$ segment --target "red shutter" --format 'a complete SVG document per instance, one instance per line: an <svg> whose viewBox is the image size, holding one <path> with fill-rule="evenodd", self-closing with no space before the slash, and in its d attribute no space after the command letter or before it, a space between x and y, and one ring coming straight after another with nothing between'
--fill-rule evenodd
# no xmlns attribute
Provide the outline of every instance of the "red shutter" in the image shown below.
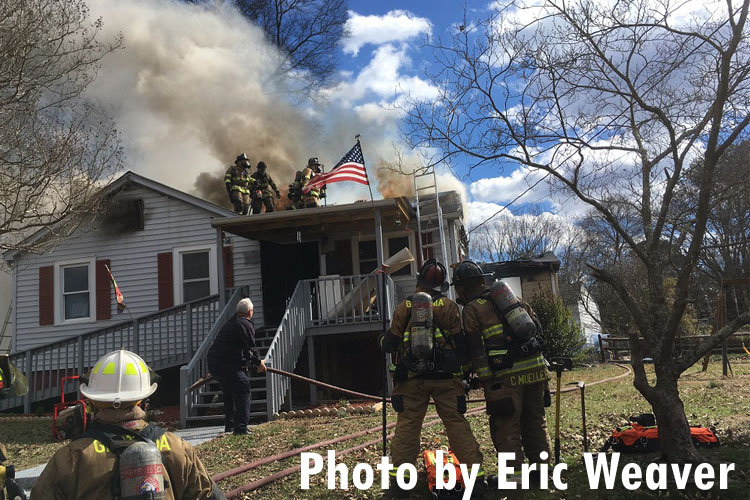
<svg viewBox="0 0 750 500"><path fill-rule="evenodd" d="M158 290L158 304L160 310L174 306L173 272L173 260L171 251L157 254Z"/></svg>
<svg viewBox="0 0 750 500"><path fill-rule="evenodd" d="M96 319L99 320L111 319L111 284L107 268L110 264L110 260L96 260L96 273L95 277L96 287Z"/></svg>
<svg viewBox="0 0 750 500"><path fill-rule="evenodd" d="M50 325L54 324L54 266L45 266L39 268L39 325Z"/></svg>
<svg viewBox="0 0 750 500"><path fill-rule="evenodd" d="M224 284L226 288L230 288L234 286L234 278L233 255L233 248L230 246L223 246L223 256L224 278Z"/></svg>

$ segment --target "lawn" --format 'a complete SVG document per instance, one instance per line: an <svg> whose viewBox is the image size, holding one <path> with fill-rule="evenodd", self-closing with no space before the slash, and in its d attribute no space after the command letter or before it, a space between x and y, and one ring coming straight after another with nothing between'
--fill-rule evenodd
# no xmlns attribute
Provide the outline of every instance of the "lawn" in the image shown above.
<svg viewBox="0 0 750 500"><path fill-rule="evenodd" d="M697 366L686 373L679 385L690 423L716 428L723 447L701 452L707 462L716 463L725 461L737 463L737 470L730 474L729 490L724 491L702 492L690 487L683 492L669 491L670 498L726 498L747 499L750 486L750 360L746 357L733 361L734 378L722 379L720 361L713 360L707 373L701 373ZM251 439L229 436L198 446L199 454L212 474L273 454L379 425L380 415L343 417L322 417L274 421L257 427ZM607 493L589 490L582 461L582 440L580 418L580 393L561 394L561 429L562 455L570 470L564 475L569 488L564 492L527 492L524 498L533 499L558 498L656 498L659 493L646 491L630 492L621 487ZM615 382L587 387L586 398L588 433L592 451L597 451L615 426L625 423L628 416L648 412L650 408L633 387L631 375ZM295 474L245 495L245 499L316 499L339 498L364 499L381 498L381 492L375 488L364 492L353 489L333 492L326 489L325 471L311 479L311 490L300 491L300 474ZM253 469L244 474L221 481L220 486L227 491L300 463L298 456ZM496 468L496 456L489 437L487 420L483 412L469 418L485 457L485 467L491 474ZM580 380L589 382L622 373L622 369L612 365L595 365L564 373L563 384ZM357 462L366 462L374 466L380 459L380 445L343 457L340 461L347 464L350 471ZM439 424L423 430L421 439L423 448L447 446L443 425ZM431 498L426 492L426 483L423 474L411 497L419 500ZM339 450L375 439L378 435L368 436L334 446ZM550 437L554 437L554 400L547 414ZM645 464L655 459L656 455L638 455L636 460ZM634 460L633 456L622 455L621 463ZM395 421L395 413L389 410L389 422ZM478 391L471 397L482 397ZM503 498L498 494L487 498ZM324 455L326 450L316 450Z"/></svg>
<svg viewBox="0 0 750 500"><path fill-rule="evenodd" d="M720 362L714 359L707 373L702 373L697 365L681 378L680 389L690 422L715 428L724 446L701 454L713 464L724 461L736 463L738 469L730 474L729 490L724 491L700 492L695 489L655 493L645 491L631 492L621 488L607 493L589 490L582 462L582 443L580 419L580 395L577 391L561 395L561 431L562 457L570 466L564 477L569 487L565 492L527 492L524 498L532 499L561 498L654 498L658 496L674 498L724 498L748 500L750 488L750 359L745 356L733 360L734 377L722 379ZM215 474L263 457L380 425L380 414L357 415L280 420L257 426L251 438L226 436L198 446L198 453L211 474ZM586 388L586 401L588 433L592 451L598 450L615 426L623 424L628 416L650 411L649 407L632 386L632 375L617 381ZM0 441L7 446L13 462L21 469L44 463L63 444L51 441L50 421L8 422L0 421ZM297 473L248 494L242 498L267 500L344 498L357 499L381 498L381 492L374 488L365 492L355 490L331 492L325 488L325 473L314 477L309 491L299 490L301 476ZM222 488L227 491L300 463L300 457L296 456L260 467L241 475L220 481ZM488 473L495 472L497 461L489 436L486 416L481 412L469 419L482 448ZM595 365L564 373L563 384L580 380L590 382L622 373L623 369L613 365ZM423 449L448 445L443 426L439 424L423 430L421 440ZM373 464L380 462L380 446L376 445L342 458L351 470L358 461ZM339 450L379 438L376 433L333 446ZM422 473L412 498L427 500L425 481ZM550 438L554 437L554 403L547 413ZM655 459L655 455L638 455L638 461L645 464ZM395 422L395 414L389 407L388 422ZM634 458L622 455L621 463ZM481 392L474 392L470 397L481 397ZM315 450L324 455L326 450ZM503 498L497 494L492 498Z"/></svg>

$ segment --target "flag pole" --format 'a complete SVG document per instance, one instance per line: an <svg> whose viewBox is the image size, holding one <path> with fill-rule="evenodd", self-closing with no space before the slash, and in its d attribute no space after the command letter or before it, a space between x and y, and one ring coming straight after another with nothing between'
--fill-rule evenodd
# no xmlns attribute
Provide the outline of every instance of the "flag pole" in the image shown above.
<svg viewBox="0 0 750 500"><path fill-rule="evenodd" d="M384 365L383 374L383 380L381 408L382 426L382 456L387 457L387 404L388 382L388 372L389 356L384 351L383 356ZM382 320L382 335L385 336L387 324L386 315L387 300L386 299L386 290L385 271L381 262L381 267L378 271L380 278L380 312ZM377 218L371 184L369 180L369 176L366 166L364 167L369 192L374 215ZM354 136L361 149L360 138L360 133Z"/></svg>

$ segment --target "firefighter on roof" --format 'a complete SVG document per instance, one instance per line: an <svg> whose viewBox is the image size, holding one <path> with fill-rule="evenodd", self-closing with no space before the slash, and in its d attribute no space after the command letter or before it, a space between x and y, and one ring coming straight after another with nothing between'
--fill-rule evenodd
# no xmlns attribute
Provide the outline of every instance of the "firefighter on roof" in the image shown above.
<svg viewBox="0 0 750 500"><path fill-rule="evenodd" d="M317 157L312 157L308 159L307 167L302 172L302 187L303 187L310 183L314 177L322 172L322 166ZM318 206L319 198L326 198L325 185L321 188L313 188L308 193L304 193L302 197L302 203L305 208L313 208Z"/></svg>
<svg viewBox="0 0 750 500"><path fill-rule="evenodd" d="M241 215L247 215L251 203L250 190L250 177L246 170L251 164L244 152L237 156L234 165L230 166L225 175L224 181L230 201L235 212Z"/></svg>
<svg viewBox="0 0 750 500"><path fill-rule="evenodd" d="M399 304L394 311L390 329L380 340L382 351L396 355L391 370L395 384L391 400L398 417L395 433L390 449L394 468L390 487L396 498L408 498L408 491L400 490L395 481L395 470L403 463L414 463L420 451L420 437L423 420L431 397L446 429L451 449L462 464L480 464L479 476L474 490L475 498L481 498L487 489L482 466L483 458L468 422L463 414L466 409L465 392L461 381L462 367L467 360L458 304L442 294L448 289L446 268L434 259L429 259L418 273L416 293Z"/></svg>
<svg viewBox="0 0 750 500"><path fill-rule="evenodd" d="M510 311L502 306L495 291L507 293L509 289L503 282L493 283L491 290L486 287L481 267L470 261L463 261L454 269L453 280L460 302L464 304L463 313L463 325L468 353L473 371L482 383L487 404L491 437L497 452L514 452L517 458L511 463L519 478L525 454L533 464L541 462L539 453L546 452L548 458L550 449L546 428L544 402L544 391L549 377L541 351L543 344L541 326L527 305L518 301L517 306ZM516 326L515 330L510 327L509 320ZM531 329L524 329L531 320Z"/></svg>
<svg viewBox="0 0 750 500"><path fill-rule="evenodd" d="M262 161L257 164L257 170L250 176L251 180L252 208L252 214L261 214L262 205L265 205L266 213L274 211L274 204L272 196L272 190L278 200L280 197L280 192L273 180L267 172L267 165Z"/></svg>
<svg viewBox="0 0 750 500"><path fill-rule="evenodd" d="M84 435L56 452L47 465L32 489L31 498L41 500L108 500L116 498L146 498L172 500L220 500L226 498L212 480L191 446L176 435L145 422L145 413L138 404L153 393L158 385L151 380L153 373L139 356L129 351L120 350L108 353L98 360L91 372L88 382L82 384L80 390L83 396L91 400L94 408L94 422Z"/></svg>

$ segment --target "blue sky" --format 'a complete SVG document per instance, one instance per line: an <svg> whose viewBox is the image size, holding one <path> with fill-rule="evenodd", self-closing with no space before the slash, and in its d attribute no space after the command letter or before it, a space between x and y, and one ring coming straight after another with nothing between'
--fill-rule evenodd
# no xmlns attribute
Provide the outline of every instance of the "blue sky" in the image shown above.
<svg viewBox="0 0 750 500"><path fill-rule="evenodd" d="M402 92L429 97L432 86L424 72L433 65L434 57L430 49L420 46L426 38L449 38L451 27L464 21L464 6L460 2L443 0L431 2L372 2L354 0L349 2L350 14L348 26L352 36L344 42L340 55L340 64L346 82L337 98L344 94L352 96L351 105L358 109L387 108L392 103L398 101L400 91L389 94L395 79ZM498 165L483 166L472 171L470 177L467 165L457 158L453 164L454 170L466 187L470 205L470 224L480 221L520 194L537 179L533 176L529 177L515 166L507 165L501 169ZM550 192L542 182L537 189L531 191L509 210L517 215L536 205L542 209L558 212L568 209L549 202ZM470 19L490 15L489 2L476 2L467 6L466 16ZM380 88L371 82L378 75L384 75Z"/></svg>

